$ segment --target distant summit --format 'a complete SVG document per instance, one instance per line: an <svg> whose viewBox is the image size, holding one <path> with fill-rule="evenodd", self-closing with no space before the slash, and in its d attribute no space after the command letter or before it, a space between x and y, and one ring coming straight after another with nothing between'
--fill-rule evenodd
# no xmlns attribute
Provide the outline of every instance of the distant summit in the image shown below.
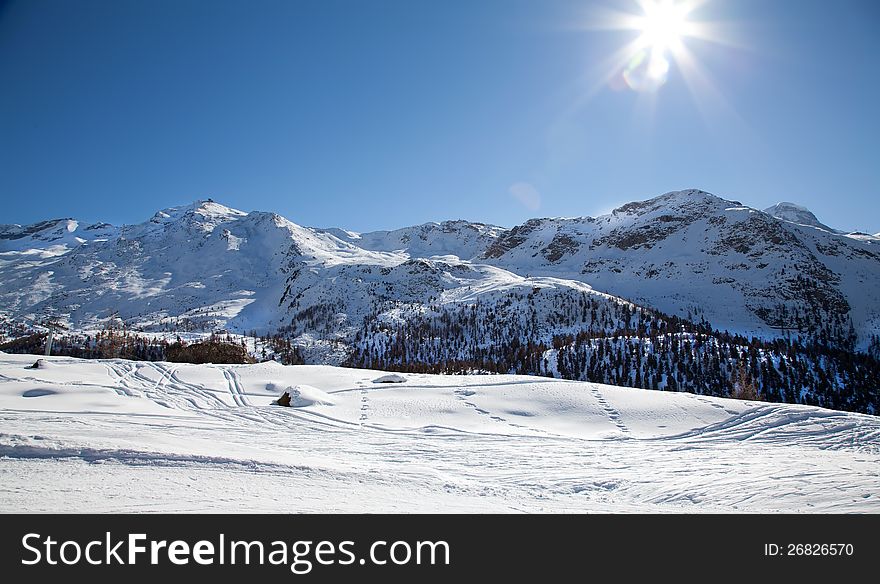
<svg viewBox="0 0 880 584"><path fill-rule="evenodd" d="M840 231L832 228L820 222L816 216L808 208L789 202L781 202L764 210L764 212L778 219L802 225L819 228L832 233L840 233Z"/></svg>

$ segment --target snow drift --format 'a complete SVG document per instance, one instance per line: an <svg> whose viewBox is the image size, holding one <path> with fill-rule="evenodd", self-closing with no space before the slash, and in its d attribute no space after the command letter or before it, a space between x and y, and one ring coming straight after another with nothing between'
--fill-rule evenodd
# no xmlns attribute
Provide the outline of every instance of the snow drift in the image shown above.
<svg viewBox="0 0 880 584"><path fill-rule="evenodd" d="M317 388L307 385L297 385L297 386L285 388L283 395L275 402L281 404L282 398L288 407L305 407L319 405L335 405L335 400L328 394Z"/></svg>

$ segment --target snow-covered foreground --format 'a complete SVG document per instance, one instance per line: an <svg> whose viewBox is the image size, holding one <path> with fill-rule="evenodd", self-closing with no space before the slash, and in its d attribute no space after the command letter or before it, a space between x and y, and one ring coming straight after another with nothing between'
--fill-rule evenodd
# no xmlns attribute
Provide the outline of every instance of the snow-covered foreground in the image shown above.
<svg viewBox="0 0 880 584"><path fill-rule="evenodd" d="M404 383L376 383L380 372L319 366L284 367L273 363L246 366L48 359L43 368L28 368L37 357L0 354L0 508L7 512L601 512L729 512L733 511L880 512L880 418L801 406L755 403L518 376L468 376L404 375ZM271 403L286 390L300 407L284 408Z"/></svg>

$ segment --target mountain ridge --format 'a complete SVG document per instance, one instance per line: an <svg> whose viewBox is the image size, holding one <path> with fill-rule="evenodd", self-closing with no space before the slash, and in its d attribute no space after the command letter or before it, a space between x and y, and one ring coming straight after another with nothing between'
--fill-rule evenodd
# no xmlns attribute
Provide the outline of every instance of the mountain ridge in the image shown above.
<svg viewBox="0 0 880 584"><path fill-rule="evenodd" d="M269 331L286 327L299 311L335 303L352 328L380 299L425 304L459 286L488 290L534 287L536 277L574 291L587 288L685 318L706 320L717 328L772 338L781 329L799 329L806 326L777 312L784 310L802 320L850 319L862 346L880 330L880 299L868 283L880 284L880 243L870 236L855 237L792 222L694 188L629 203L597 217L536 218L510 228L463 220L428 223L399 229L359 233L338 228L306 228L272 212L235 210L209 199L163 209L143 223L118 227L102 223L84 226L75 219L48 220L27 226L0 226L1 276L0 297L10 319L55 311L79 326L95 326L115 308L139 328L164 329L186 317L190 326ZM340 298L340 282L351 297Z"/></svg>

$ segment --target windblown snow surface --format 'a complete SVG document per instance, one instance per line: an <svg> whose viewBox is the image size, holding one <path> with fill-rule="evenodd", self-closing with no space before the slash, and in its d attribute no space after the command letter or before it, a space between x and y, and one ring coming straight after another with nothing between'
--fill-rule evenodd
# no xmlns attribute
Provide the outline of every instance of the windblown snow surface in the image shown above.
<svg viewBox="0 0 880 584"><path fill-rule="evenodd" d="M202 365L51 358L34 370L35 356L0 354L0 507L6 512L771 512L880 512L880 418L803 406L757 403L520 376L445 376L406 374L401 383L373 383L384 373L326 366ZM271 404L280 394L296 388L312 397L289 409Z"/></svg>

